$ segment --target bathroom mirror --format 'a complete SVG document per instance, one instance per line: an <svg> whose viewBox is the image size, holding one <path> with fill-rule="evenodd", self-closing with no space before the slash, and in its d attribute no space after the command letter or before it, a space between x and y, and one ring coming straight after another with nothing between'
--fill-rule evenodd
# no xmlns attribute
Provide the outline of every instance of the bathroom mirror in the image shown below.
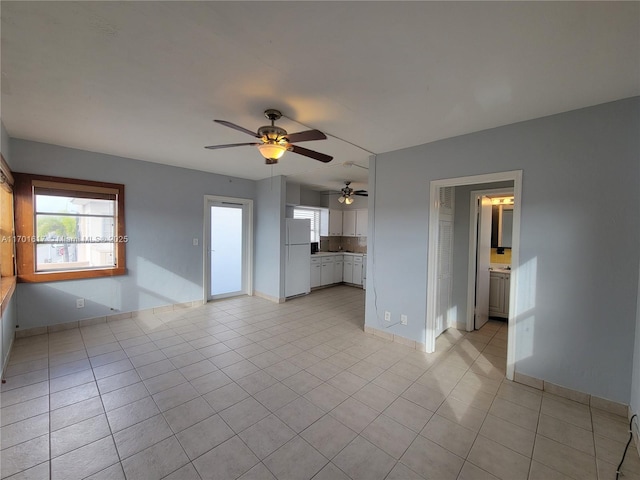
<svg viewBox="0 0 640 480"><path fill-rule="evenodd" d="M501 247L506 248L512 248L513 212L513 205L494 205L492 208L491 248L497 248Z"/></svg>

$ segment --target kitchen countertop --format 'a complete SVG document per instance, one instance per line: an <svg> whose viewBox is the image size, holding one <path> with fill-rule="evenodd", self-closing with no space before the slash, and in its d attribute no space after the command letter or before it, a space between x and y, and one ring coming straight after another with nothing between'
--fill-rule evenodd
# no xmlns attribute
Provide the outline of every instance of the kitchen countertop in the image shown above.
<svg viewBox="0 0 640 480"><path fill-rule="evenodd" d="M312 257L317 256L329 256L342 255L346 255L359 256L366 255L366 253L347 252L345 251L340 251L336 252L318 252L314 254L311 255Z"/></svg>
<svg viewBox="0 0 640 480"><path fill-rule="evenodd" d="M489 269L491 270L489 271L493 272L506 274L510 274L511 273L511 269L503 268L499 268L493 267Z"/></svg>

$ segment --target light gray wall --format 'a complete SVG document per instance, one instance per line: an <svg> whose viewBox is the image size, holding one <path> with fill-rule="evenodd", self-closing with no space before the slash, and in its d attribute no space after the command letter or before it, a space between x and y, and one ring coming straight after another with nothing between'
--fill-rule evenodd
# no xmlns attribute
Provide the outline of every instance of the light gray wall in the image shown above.
<svg viewBox="0 0 640 480"><path fill-rule="evenodd" d="M4 125L0 119L0 151L7 162L9 166L13 168L10 160L11 156L10 149L10 138L6 130Z"/></svg>
<svg viewBox="0 0 640 480"><path fill-rule="evenodd" d="M454 233L453 250L453 270L452 303L457 308L457 316L458 328L466 329L468 276L470 225L470 200L472 191L507 187L513 187L513 182L496 182L477 185L468 185L455 187Z"/></svg>
<svg viewBox="0 0 640 480"><path fill-rule="evenodd" d="M523 175L519 285L516 297L516 371L560 385L623 403L629 403L637 304L640 222L638 181L640 148L640 96L379 155L375 160L375 232L368 242L375 252L374 291L367 290L366 324L380 329L384 310L391 311L395 319L402 313L409 315L409 326L397 325L387 330L423 343L426 313L429 182L433 180L522 169ZM607 201L607 194L615 194L615 202Z"/></svg>
<svg viewBox="0 0 640 480"><path fill-rule="evenodd" d="M214 195L254 199L255 195L255 182L246 180L63 147L15 139L11 139L12 153L12 164L14 171L125 184L125 214L127 234L129 239L126 249L128 274L119 277L18 285L17 299L18 320L21 328L47 325L203 299L203 252L202 248L204 195ZM85 298L85 309L76 309L75 298ZM192 245L193 237L201 239L198 247Z"/></svg>
<svg viewBox="0 0 640 480"><path fill-rule="evenodd" d="M261 266L255 270L255 293L273 300L280 300L284 298L284 256L285 210L286 182L284 176L277 176L256 182L255 235L255 264Z"/></svg>
<svg viewBox="0 0 640 480"><path fill-rule="evenodd" d="M640 415L640 264L639 267L639 279L638 298L636 318L636 326L635 337L634 354L632 375L631 398L630 405L631 413ZM636 442L640 434L640 428L636 428L635 432L638 436L636 436ZM640 420L636 419L636 427L640 427ZM640 452L640 444L636 443L639 454Z"/></svg>
<svg viewBox="0 0 640 480"><path fill-rule="evenodd" d="M300 205L307 206L312 206L319 207L323 206L322 203L322 196L321 192L316 191L301 187L300 192Z"/></svg>

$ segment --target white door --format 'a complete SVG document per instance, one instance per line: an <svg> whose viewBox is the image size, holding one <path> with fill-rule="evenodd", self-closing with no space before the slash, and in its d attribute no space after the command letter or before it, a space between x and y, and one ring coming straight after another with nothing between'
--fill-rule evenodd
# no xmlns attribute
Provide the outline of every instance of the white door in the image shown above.
<svg viewBox="0 0 640 480"><path fill-rule="evenodd" d="M207 259L205 263L207 290L207 300L229 297L248 293L248 273L247 263L249 258L247 225L248 221L248 204L208 200L206 204L205 229L205 235Z"/></svg>
<svg viewBox="0 0 640 480"><path fill-rule="evenodd" d="M489 315L490 275L491 235L491 214L492 210L491 201L488 197L482 196L479 203L478 208L476 264L476 280L475 307L474 328L479 329L488 321Z"/></svg>

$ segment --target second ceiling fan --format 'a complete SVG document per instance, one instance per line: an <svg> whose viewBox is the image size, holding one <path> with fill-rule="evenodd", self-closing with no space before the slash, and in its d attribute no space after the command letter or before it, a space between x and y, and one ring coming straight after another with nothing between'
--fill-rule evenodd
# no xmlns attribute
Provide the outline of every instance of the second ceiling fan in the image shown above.
<svg viewBox="0 0 640 480"><path fill-rule="evenodd" d="M295 144L301 142L327 139L326 135L320 131L314 129L290 134L284 129L275 125L275 121L282 117L282 113L274 109L267 109L264 113L265 117L271 121L271 125L262 126L255 132L227 121L221 120L214 120L214 122L245 133L261 140L258 142L254 142L206 146L205 149L217 149L241 146L256 146L261 154L265 159L266 164L276 164L286 151L290 151L328 164L334 157L322 153L301 147Z"/></svg>
<svg viewBox="0 0 640 480"><path fill-rule="evenodd" d="M351 181L345 181L345 186L341 190L341 196L337 199L341 203L345 203L349 206L354 200L353 196L368 196L368 192L365 190L355 190L350 187Z"/></svg>

